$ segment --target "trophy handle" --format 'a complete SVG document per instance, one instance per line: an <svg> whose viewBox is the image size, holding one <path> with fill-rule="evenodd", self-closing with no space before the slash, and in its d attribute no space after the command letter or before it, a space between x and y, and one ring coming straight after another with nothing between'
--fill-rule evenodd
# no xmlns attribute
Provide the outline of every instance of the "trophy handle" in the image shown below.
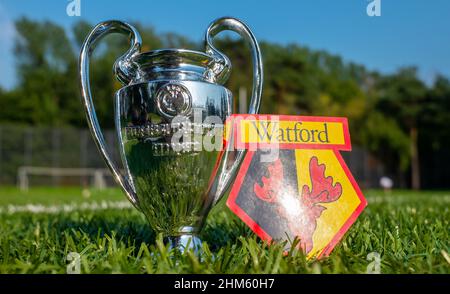
<svg viewBox="0 0 450 294"><path fill-rule="evenodd" d="M227 78L231 64L229 59L225 55L215 48L212 42L213 37L225 30L233 31L237 33L248 42L251 48L253 69L253 77L252 96L249 107L249 114L257 114L259 111L262 92L263 74L263 69L260 49L255 37L248 26L237 19L229 17L224 17L216 20L208 27L205 38L206 42L206 52L219 60L223 60L223 65L216 74L218 81L222 81ZM247 150L238 150L231 152L225 149L224 162L220 175L217 192L214 200L213 205L218 202L231 183L237 173L238 169L244 158ZM233 136L231 134L228 146L233 147ZM229 158L232 153L234 154L234 159Z"/></svg>
<svg viewBox="0 0 450 294"><path fill-rule="evenodd" d="M90 88L89 71L89 59L97 43L105 36L111 33L118 33L130 35L131 48L121 57L115 62L114 69L119 80L126 82L130 81L134 75L128 62L129 58L138 53L139 53L141 45L141 37L134 27L126 23L119 21L107 21L98 24L90 33L82 45L79 62L79 72L81 93L89 127L94 140L102 156L113 175L115 179L120 185L124 191L127 197L134 206L138 208L138 201L134 187L129 178L123 175L112 160L111 156L107 151L104 138L97 118Z"/></svg>

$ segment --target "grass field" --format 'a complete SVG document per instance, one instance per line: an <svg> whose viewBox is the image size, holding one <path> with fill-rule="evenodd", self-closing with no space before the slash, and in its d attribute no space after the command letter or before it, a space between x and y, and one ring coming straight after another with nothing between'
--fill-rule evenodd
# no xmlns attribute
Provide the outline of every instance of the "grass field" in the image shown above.
<svg viewBox="0 0 450 294"><path fill-rule="evenodd" d="M268 247L262 242L236 217L222 204L213 209L201 237L204 241L202 257L198 258L191 253L182 255L167 249L161 240L151 232L143 216L128 204L120 191L113 189L84 193L78 188L35 188L25 193L13 188L0 188L0 273L66 273L67 263L66 257L71 252L81 253L81 273L365 273L368 265L367 255L375 251L381 256L381 273L450 273L449 211L450 203L450 192L426 192L394 191L390 196L378 191L365 191L369 205L329 257L319 261L307 261L300 252L294 251L285 256L280 245Z"/></svg>

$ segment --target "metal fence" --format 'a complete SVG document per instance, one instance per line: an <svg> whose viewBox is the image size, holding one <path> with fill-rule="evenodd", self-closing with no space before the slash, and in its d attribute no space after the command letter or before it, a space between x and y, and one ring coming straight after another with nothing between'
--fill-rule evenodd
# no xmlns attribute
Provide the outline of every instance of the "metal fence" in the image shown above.
<svg viewBox="0 0 450 294"><path fill-rule="evenodd" d="M67 127L56 128L52 127L41 127L6 125L0 125L0 185L17 185L21 167L38 167L53 168L57 171L65 168L78 171L73 174L53 172L33 175L26 179L27 185L34 186L40 185L51 186L78 185L86 186L93 185L98 181L98 177L92 176L96 174L95 171L84 174L76 174L82 169L97 169L102 170L106 167L91 137L88 129L79 129ZM353 146L353 152L342 152L344 159L361 187L365 188L378 187L378 182L383 173L383 165L363 149ZM105 130L104 135L109 151L118 163L120 158L116 136L116 132L112 130ZM105 185L114 185L112 177L105 177Z"/></svg>
<svg viewBox="0 0 450 294"><path fill-rule="evenodd" d="M90 136L89 130L66 127L57 128L45 127L30 127L10 125L0 125L0 185L17 185L19 170L22 166L34 167L72 168L85 168L104 169L105 165L97 150L95 145ZM37 185L90 185L96 179L88 174L77 176L68 176L55 174L49 175L36 175L29 178L30 186ZM117 148L114 148L117 144L115 132L111 130L106 130L104 135L112 155L115 160L119 160L119 153ZM112 180L107 178L108 184L112 184Z"/></svg>

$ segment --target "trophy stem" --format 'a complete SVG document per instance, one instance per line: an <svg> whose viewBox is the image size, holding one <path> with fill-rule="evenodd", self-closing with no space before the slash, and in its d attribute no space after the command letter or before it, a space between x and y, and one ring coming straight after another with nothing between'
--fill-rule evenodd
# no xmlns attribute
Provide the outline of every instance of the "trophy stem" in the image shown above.
<svg viewBox="0 0 450 294"><path fill-rule="evenodd" d="M183 253L187 250L187 251L192 250L196 254L198 254L201 248L202 242L197 236L193 227L182 227L180 231L181 235L173 236L166 237L170 245L170 249L176 249Z"/></svg>

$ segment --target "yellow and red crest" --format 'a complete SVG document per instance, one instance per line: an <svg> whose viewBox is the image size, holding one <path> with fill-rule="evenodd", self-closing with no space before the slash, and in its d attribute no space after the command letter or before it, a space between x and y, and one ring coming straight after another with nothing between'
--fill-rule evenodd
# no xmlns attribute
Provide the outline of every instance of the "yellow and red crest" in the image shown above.
<svg viewBox="0 0 450 294"><path fill-rule="evenodd" d="M320 257L328 255L350 227L367 204L363 195L340 154L340 150L351 150L350 138L346 118L263 115L250 116L234 115L227 126L233 128L234 144L236 148L244 148L249 149L240 169L227 201L228 207L240 218L260 237L267 242L300 239L299 245L309 257ZM269 157L267 152L277 151Z"/></svg>

